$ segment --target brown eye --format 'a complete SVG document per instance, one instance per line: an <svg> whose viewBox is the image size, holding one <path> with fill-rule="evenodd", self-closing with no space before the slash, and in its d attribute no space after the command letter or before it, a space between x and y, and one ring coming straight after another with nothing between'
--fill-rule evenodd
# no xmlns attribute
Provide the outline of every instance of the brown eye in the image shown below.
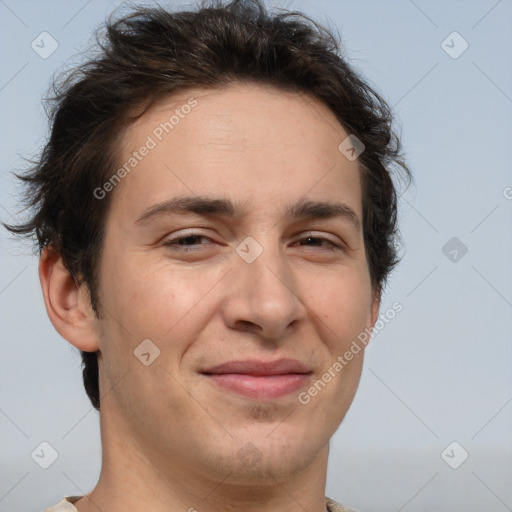
<svg viewBox="0 0 512 512"><path fill-rule="evenodd" d="M170 247L174 250L187 252L192 251L198 250L199 246L208 244L198 242L202 239L207 240L211 240L210 238L200 233L191 232L181 236L166 240L162 245Z"/></svg>
<svg viewBox="0 0 512 512"><path fill-rule="evenodd" d="M340 245L335 243L331 240L326 238L310 235L299 240L299 245L305 245L311 247L317 247L321 249L335 250L344 248ZM310 243L301 243L304 241L308 242ZM320 244L324 244L323 248Z"/></svg>

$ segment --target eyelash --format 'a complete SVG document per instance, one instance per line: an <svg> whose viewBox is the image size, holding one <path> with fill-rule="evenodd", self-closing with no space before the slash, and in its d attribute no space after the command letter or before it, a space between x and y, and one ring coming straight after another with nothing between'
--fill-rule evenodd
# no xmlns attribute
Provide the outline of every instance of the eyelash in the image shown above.
<svg viewBox="0 0 512 512"><path fill-rule="evenodd" d="M163 243L164 246L170 247L174 250L185 252L190 252L200 250L194 247L200 245L207 245L205 244L179 245L179 241L184 240L188 238L206 238L211 240L211 238L207 236L200 233L191 232L184 235L168 240ZM339 250L343 250L344 248L341 244L337 244L331 240L327 238L318 236L308 235L298 240L300 241L309 239L325 241L332 245L328 250L334 251Z"/></svg>

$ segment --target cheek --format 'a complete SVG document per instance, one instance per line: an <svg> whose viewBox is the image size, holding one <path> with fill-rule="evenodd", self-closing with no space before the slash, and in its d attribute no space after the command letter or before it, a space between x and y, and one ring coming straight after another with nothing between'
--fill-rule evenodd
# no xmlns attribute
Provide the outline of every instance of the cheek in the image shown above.
<svg viewBox="0 0 512 512"><path fill-rule="evenodd" d="M194 316L195 322L200 320L197 316L198 306L221 279L223 275L222 269L205 271L204 267L171 264L162 259L157 262L148 262L149 258L142 254L119 259L117 265L110 265L111 271L103 275L105 305L119 323L134 337L141 340L147 338L162 341L167 337L180 332L182 325L190 323L190 318Z"/></svg>
<svg viewBox="0 0 512 512"><path fill-rule="evenodd" d="M169 395L169 400L178 400L179 388L167 372L172 370L179 362L183 354L204 328L203 324L207 319L201 306L201 300L218 280L198 268L193 272L189 269L173 267L166 263L150 264L137 257L118 259L116 265L111 264L115 260L106 260L108 270L102 274L102 302L105 312L101 335L104 373L108 389L121 382L112 395L123 401L126 407L133 403L145 401L152 393ZM151 359L158 349L158 356L146 367L136 355L149 350Z"/></svg>
<svg viewBox="0 0 512 512"><path fill-rule="evenodd" d="M364 272L359 273L351 271L346 273L342 271L338 273L322 279L314 288L310 286L308 289L316 289L316 292L307 296L306 303L320 322L320 326L326 334L326 341L332 350L341 351L354 339L370 325L371 289L369 281L366 277Z"/></svg>

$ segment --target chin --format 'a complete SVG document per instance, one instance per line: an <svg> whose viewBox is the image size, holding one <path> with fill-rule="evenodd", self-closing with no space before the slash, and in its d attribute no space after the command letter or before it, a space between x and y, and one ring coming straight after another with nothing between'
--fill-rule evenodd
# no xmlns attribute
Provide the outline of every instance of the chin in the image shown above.
<svg viewBox="0 0 512 512"><path fill-rule="evenodd" d="M243 433L230 440L229 445L224 445L223 454L210 453L211 459L218 469L220 463L223 468L224 475L229 474L226 482L239 485L275 485L277 481L284 481L300 473L313 464L316 458L327 456L328 439L324 442L314 436L321 434L314 432L306 427L291 429L289 424L282 424L273 430L268 424L265 428L252 429L248 427L243 429Z"/></svg>
<svg viewBox="0 0 512 512"><path fill-rule="evenodd" d="M298 446L293 449L287 449L279 453L272 449L261 451L258 459L240 461L239 457L234 461L232 473L228 479L229 483L241 485L274 485L278 482L284 482L309 468L319 454L315 451Z"/></svg>

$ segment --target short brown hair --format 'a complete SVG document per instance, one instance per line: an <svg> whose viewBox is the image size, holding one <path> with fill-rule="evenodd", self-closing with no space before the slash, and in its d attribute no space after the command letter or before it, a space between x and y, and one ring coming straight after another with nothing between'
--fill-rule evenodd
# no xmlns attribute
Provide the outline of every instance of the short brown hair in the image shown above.
<svg viewBox="0 0 512 512"><path fill-rule="evenodd" d="M357 137L366 147L358 159L361 171L364 242L372 285L380 294L391 271L398 262L397 195L390 169L397 169L410 181L411 175L402 158L399 139L392 127L392 116L388 105L351 67L342 55L342 48L332 33L301 13L284 11L269 13L261 0L234 0L226 4L222 2L204 2L194 11L170 12L161 8L138 8L119 19L110 18L97 36L98 54L85 63L65 74L53 84L53 96L48 100L50 108L51 134L36 164L20 177L26 185L26 203L34 212L26 224L5 225L13 234L37 236L39 251L50 245L60 252L67 267L77 284L85 283L90 291L92 307L99 318L97 290L97 270L106 218L112 194L100 201L92 192L112 176L116 168L116 143L122 130L159 98L194 87L217 88L240 80L271 85L289 91L307 93L327 105L347 131ZM82 352L84 386L94 408L100 408L97 353Z"/></svg>

